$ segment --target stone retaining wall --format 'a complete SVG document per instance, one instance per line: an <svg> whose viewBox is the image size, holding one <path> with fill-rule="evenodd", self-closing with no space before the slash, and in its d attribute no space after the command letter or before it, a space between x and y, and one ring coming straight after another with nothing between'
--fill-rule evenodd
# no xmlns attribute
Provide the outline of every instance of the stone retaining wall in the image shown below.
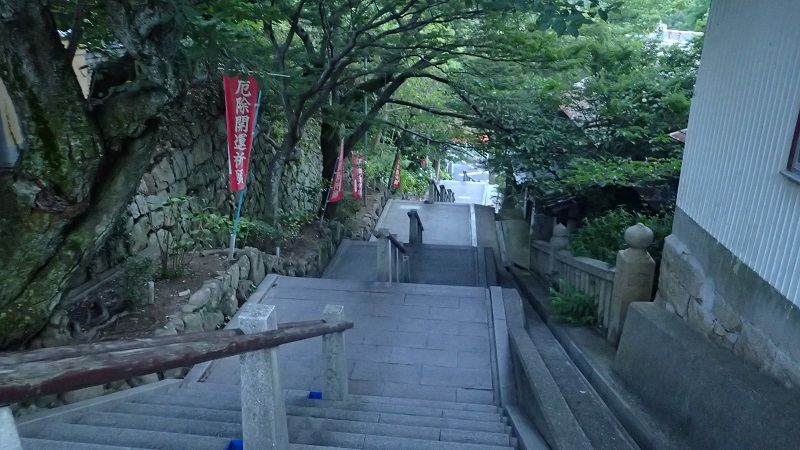
<svg viewBox="0 0 800 450"><path fill-rule="evenodd" d="M74 281L73 287L120 263L126 256L157 247L156 234L163 227L165 213L162 207L170 197L191 196L203 202L214 212L232 215L239 199L228 188L227 136L224 107L219 89L215 87L198 88L199 92L186 102L184 109L164 129L149 168L140 181L135 194L117 224L115 232L83 275ZM319 133L318 126L312 121L305 129L298 144L297 159L286 164L281 182L281 209L313 214L317 212L319 206L322 160L318 139ZM266 198L265 188L274 181L269 169L276 151L268 144L267 136L259 131L270 129L269 123L261 123L257 129L251 154L247 193L243 202L242 215L252 219L263 219L271 206ZM272 138L281 133L280 124L273 124Z"/></svg>

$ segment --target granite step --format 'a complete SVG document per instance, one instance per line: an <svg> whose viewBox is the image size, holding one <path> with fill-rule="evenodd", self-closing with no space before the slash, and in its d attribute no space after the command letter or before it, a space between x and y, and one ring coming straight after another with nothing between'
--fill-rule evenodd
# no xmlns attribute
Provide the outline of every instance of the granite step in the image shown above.
<svg viewBox="0 0 800 450"><path fill-rule="evenodd" d="M387 397L387 403L371 403L327 400L293 399L287 399L287 406L293 406L327 408L342 410L382 413L391 413L417 416L436 417L477 421L502 423L503 419L499 413L493 413L444 408L407 405L398 405L390 403L392 399ZM134 402L165 405L185 406L223 410L240 410L241 406L238 393L193 392L187 389L175 389L162 393L146 393L130 400Z"/></svg>
<svg viewBox="0 0 800 450"><path fill-rule="evenodd" d="M22 438L21 441L23 450L147 450L140 447L120 446L96 444L90 444L82 442L66 442L58 440L53 440L33 438Z"/></svg>
<svg viewBox="0 0 800 450"><path fill-rule="evenodd" d="M153 449L188 450L216 450L225 449L231 438L211 436L193 435L156 431L129 429L59 422L55 422L42 429L36 438L73 443L101 444L115 446L129 446Z"/></svg>

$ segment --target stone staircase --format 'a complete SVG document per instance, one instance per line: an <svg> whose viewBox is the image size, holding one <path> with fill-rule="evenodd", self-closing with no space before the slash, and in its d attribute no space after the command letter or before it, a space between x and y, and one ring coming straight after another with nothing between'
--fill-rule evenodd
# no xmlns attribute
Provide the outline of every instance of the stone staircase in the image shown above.
<svg viewBox="0 0 800 450"><path fill-rule="evenodd" d="M238 386L201 382L185 383L169 380L116 394L48 411L39 416L24 417L19 420L18 427L24 450L120 450L125 449L224 450L231 439L241 439L241 410ZM289 434L292 449L350 448L361 449L441 449L466 450L516 448L517 443L500 409L491 405L358 395L351 395L347 401L315 400L306 398L306 392L287 390L286 399Z"/></svg>

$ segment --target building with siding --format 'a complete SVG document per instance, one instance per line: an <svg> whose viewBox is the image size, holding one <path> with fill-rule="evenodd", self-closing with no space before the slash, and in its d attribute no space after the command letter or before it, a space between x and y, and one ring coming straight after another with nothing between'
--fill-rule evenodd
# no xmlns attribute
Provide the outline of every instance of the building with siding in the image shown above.
<svg viewBox="0 0 800 450"><path fill-rule="evenodd" d="M787 385L800 386L800 150L798 146L800 99L800 2L789 0L754 1L750 0L713 1L690 116L673 232L667 239L656 302L683 318L697 330Z"/></svg>

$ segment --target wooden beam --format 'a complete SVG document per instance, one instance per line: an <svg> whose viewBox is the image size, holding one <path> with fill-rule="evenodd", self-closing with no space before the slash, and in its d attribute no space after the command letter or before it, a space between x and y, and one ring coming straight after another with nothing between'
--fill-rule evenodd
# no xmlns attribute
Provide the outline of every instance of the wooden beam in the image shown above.
<svg viewBox="0 0 800 450"><path fill-rule="evenodd" d="M262 333L246 335L239 330L228 330L149 339L144 343L148 347L129 348L130 341L102 343L105 352L95 353L90 351L85 354L57 360L36 360L0 365L0 405L24 401L45 395L56 394L148 374L273 347L292 342L350 329L355 325L348 320L328 323L311 323ZM111 344L117 344L118 348L114 349Z"/></svg>

